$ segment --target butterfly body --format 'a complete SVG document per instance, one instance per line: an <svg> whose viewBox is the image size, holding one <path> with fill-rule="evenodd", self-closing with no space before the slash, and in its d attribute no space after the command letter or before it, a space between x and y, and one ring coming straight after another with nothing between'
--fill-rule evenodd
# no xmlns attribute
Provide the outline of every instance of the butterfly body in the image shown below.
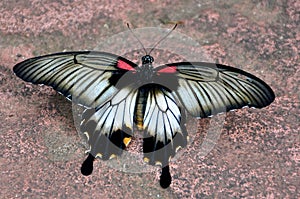
<svg viewBox="0 0 300 199"><path fill-rule="evenodd" d="M143 130L144 118L146 106L145 107L146 101L147 97L148 99L149 91L149 86L152 86L150 85L146 85L148 86L144 86L140 88L139 89L139 90L137 98L137 102L135 108L134 121L139 130Z"/></svg>

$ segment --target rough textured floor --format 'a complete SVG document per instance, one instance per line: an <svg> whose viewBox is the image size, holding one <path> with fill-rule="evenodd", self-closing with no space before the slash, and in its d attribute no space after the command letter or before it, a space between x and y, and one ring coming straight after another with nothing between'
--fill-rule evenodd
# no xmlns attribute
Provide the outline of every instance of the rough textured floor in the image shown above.
<svg viewBox="0 0 300 199"><path fill-rule="evenodd" d="M31 0L26 1L2 0L0 4L0 182L0 198L231 198L299 198L299 165L300 161L299 118L299 100L300 61L299 57L300 35L300 2L296 0L228 1L189 0L185 1L172 0L126 1L116 3L107 0L101 1L63 0L53 1L47 0L43 1ZM171 165L173 180L171 187L165 190L161 189L158 182L159 170L155 168L143 173L131 173L119 171L101 160L95 162L95 172L89 177L83 177L80 172L80 167L84 157L84 143L74 128L71 103L50 88L31 85L22 81L13 74L12 69L15 64L29 57L67 50L91 50L99 48L98 44L105 38L127 30L126 23L129 22L133 28L153 27L170 28L172 21L183 21L175 31L189 36L199 43L204 51L213 61L238 67L252 73L267 82L273 88L277 99L265 109L245 109L228 113L221 123L221 128L217 128L218 119L206 119L199 121L197 128L193 132L193 141ZM214 130L216 126L216 134L211 149L206 152L203 143L207 135L208 129ZM149 38L150 44L157 39ZM121 39L126 43L126 38ZM141 47L136 43L137 48Z"/></svg>

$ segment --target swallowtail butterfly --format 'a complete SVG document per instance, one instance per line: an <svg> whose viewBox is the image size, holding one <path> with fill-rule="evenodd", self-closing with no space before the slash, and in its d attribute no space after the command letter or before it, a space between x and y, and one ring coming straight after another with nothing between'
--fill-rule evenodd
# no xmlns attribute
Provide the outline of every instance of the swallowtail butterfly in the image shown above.
<svg viewBox="0 0 300 199"><path fill-rule="evenodd" d="M245 106L259 108L267 106L274 100L275 96L271 88L263 81L251 74L239 69L220 64L200 62L186 62L170 63L155 68L151 65L155 59L148 53L142 57L142 65L140 66L120 56L104 52L88 51L81 51L77 52L65 52L41 56L28 59L14 66L13 70L16 75L25 81L35 84L42 84L50 86L70 100L75 101L86 108L82 116L82 121L80 127L82 133L86 134L90 148L88 156L82 165L81 172L85 175L91 174L93 169L93 162L96 157L106 160L121 154L131 140L134 130L143 131L143 145L144 161L152 165L162 165L162 172L160 178L160 185L166 189L171 183L171 177L168 164L170 158L174 156L178 149L185 146L187 142L187 133L185 125L185 110L194 117L205 118L215 114L241 108Z"/></svg>

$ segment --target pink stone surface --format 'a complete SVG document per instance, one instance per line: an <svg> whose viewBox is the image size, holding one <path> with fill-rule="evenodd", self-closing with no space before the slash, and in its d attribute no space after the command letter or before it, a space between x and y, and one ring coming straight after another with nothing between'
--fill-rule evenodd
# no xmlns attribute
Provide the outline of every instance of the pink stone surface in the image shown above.
<svg viewBox="0 0 300 199"><path fill-rule="evenodd" d="M296 0L228 1L157 1L140 2L127 0L122 2L90 0L30 1L2 0L0 4L0 147L0 198L299 198L299 165L300 161L299 118L299 79L300 9L300 2ZM75 50L94 49L96 44L101 38L126 30L127 21L135 27L161 27L170 28L171 24L163 24L169 21L183 21L177 30L191 37L201 44L206 52L217 62L239 67L260 77L272 87L276 95L276 99L269 107L262 109L245 109L228 113L219 140L213 149L205 156L199 156L199 147L198 141L206 132L200 129L195 140L171 166L173 181L169 189L161 189L158 182L159 172L157 168L151 172L138 174L126 173L110 168L100 160L96 160L94 174L86 178L80 174L80 167L85 155L83 144L74 127L71 106L69 102L50 88L37 86L26 83L13 75L12 68L15 64L29 57L67 50ZM200 127L210 120L199 121Z"/></svg>

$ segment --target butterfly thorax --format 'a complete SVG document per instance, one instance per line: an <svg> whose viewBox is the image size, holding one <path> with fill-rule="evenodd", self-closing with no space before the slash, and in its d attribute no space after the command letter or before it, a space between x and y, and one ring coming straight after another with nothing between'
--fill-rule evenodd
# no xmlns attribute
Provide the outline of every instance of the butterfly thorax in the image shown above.
<svg viewBox="0 0 300 199"><path fill-rule="evenodd" d="M152 82L153 76L154 71L153 70L152 64L143 64L141 67L137 68L137 76L139 81L144 84L144 83L148 83Z"/></svg>

